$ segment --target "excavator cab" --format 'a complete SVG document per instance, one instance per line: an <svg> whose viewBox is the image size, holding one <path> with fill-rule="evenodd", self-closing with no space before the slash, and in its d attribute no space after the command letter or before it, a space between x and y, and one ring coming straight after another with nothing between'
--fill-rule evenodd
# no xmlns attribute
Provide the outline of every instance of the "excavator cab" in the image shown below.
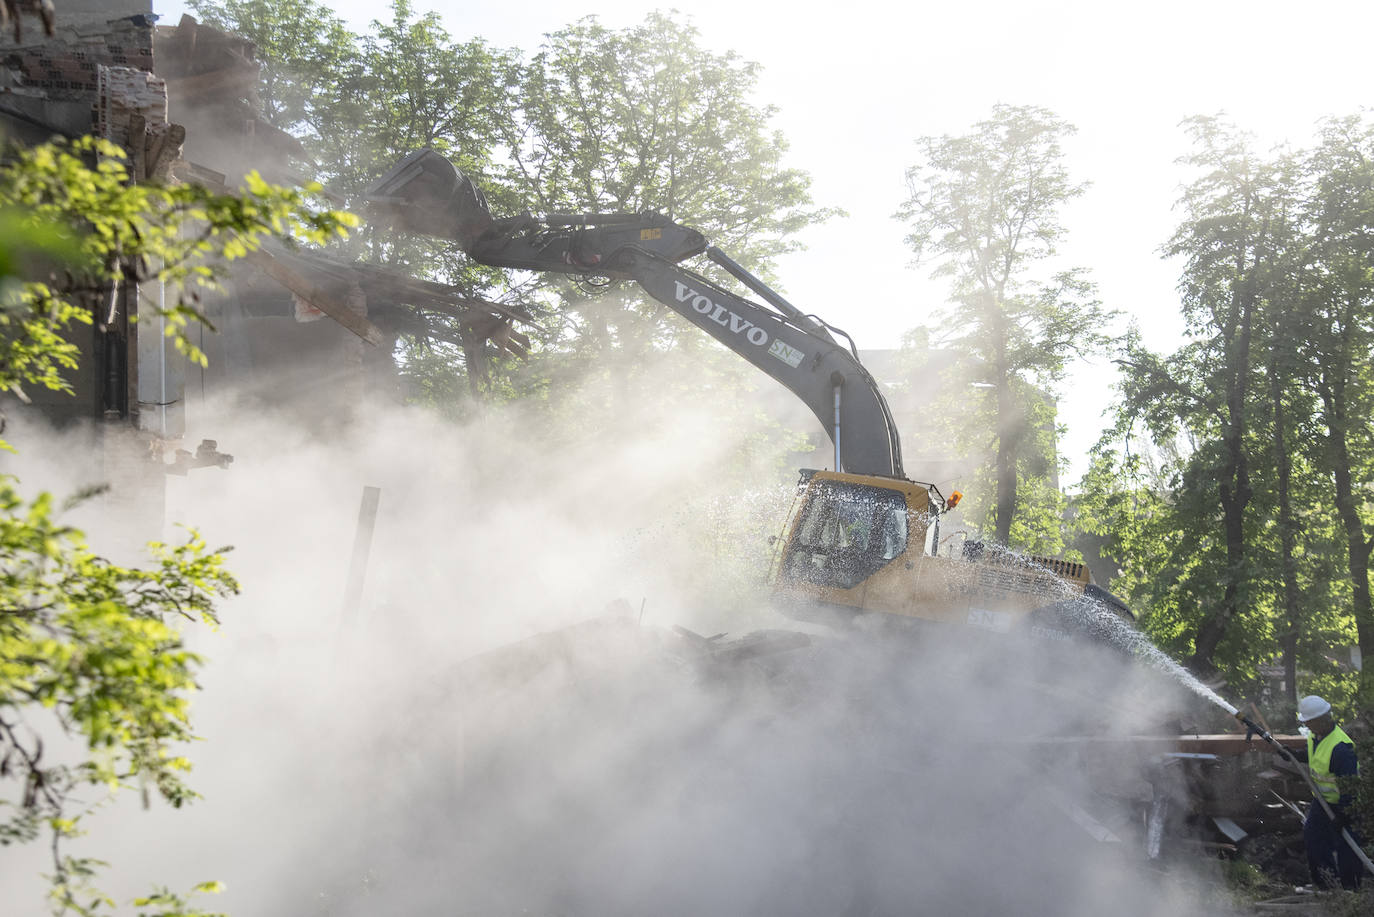
<svg viewBox="0 0 1374 917"><path fill-rule="evenodd" d="M780 557L779 580L787 583L843 592L857 588L884 567L905 554L912 542L924 546L930 523L930 494L905 482L875 484L869 476L804 471L801 500L789 538Z"/></svg>
<svg viewBox="0 0 1374 917"><path fill-rule="evenodd" d="M1131 616L1125 604L1094 584L1086 565L1059 559L1022 555L975 541L965 542L957 553L940 553L939 520L950 504L934 485L885 476L802 470L796 501L774 559L770 584L774 604L789 617L842 626L869 612L913 622L942 622L1001 632L1020 629L1055 638L1083 628L1069 618L1082 615L1085 598L1126 619Z"/></svg>
<svg viewBox="0 0 1374 917"><path fill-rule="evenodd" d="M903 479L803 469L797 499L775 560L772 582L774 598L794 617L821 619L831 623L834 616L863 612L868 586L891 569L912 570L911 558L924 555L932 546L944 500L935 487Z"/></svg>

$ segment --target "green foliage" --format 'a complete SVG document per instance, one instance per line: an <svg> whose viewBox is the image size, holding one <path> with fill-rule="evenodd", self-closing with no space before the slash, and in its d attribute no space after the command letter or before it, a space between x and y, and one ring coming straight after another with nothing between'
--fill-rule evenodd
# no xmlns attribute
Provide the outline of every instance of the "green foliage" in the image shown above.
<svg viewBox="0 0 1374 917"><path fill-rule="evenodd" d="M269 4L258 0L189 0L188 5L206 24L251 38L258 50L261 78L258 95L264 118L275 127L294 133L313 132L315 125L328 121L339 101L341 83L356 39L329 7L314 0L273 0Z"/></svg>
<svg viewBox="0 0 1374 917"><path fill-rule="evenodd" d="M511 120L503 124L502 146L510 165L497 176L513 206L543 212L660 212L697 229L759 275L769 276L773 259L796 248L794 233L835 213L811 203L808 175L782 165L787 142L769 123L775 110L752 103L759 67L702 45L699 33L675 14L652 13L639 25L613 31L590 17L548 35L542 47L513 70ZM635 378L661 370L665 352L677 349L699 356L700 332L659 303L649 301L630 283L617 283L594 289L560 278L535 277L528 298L555 306L544 325L544 346L534 360L552 359L554 375L575 364L592 368L614 357L631 387ZM497 363L498 372L514 372L508 363ZM607 410L624 409L613 401Z"/></svg>
<svg viewBox="0 0 1374 917"><path fill-rule="evenodd" d="M912 224L907 240L920 260L933 260L935 275L954 279L956 295L982 294L989 290L1003 293L1024 277L1025 270L1053 254L1064 233L1058 214L1065 203L1083 194L1084 186L1072 183L1062 162L1061 141L1076 129L1043 108L998 104L989 119L976 123L968 135L919 138L922 159L907 172L909 197L897 215Z"/></svg>
<svg viewBox="0 0 1374 917"><path fill-rule="evenodd" d="M1366 840L1374 837L1374 767L1368 762L1374 762L1374 736L1353 739L1356 747L1357 760L1361 763L1359 775L1353 778L1341 778L1349 781L1351 785L1341 787L1342 792L1350 792L1354 798L1351 807L1353 824Z"/></svg>
<svg viewBox="0 0 1374 917"><path fill-rule="evenodd" d="M133 900L134 905L139 908L150 908L150 910L140 910L137 917L227 917L221 913L204 912L192 906L189 901L189 896L182 896L162 887L151 895ZM192 891L192 895L217 894L224 890L222 883L211 881L197 884Z"/></svg>
<svg viewBox="0 0 1374 917"><path fill-rule="evenodd" d="M980 532L991 532L996 526L997 467L994 459L997 449L998 402L981 365L964 355L930 348L928 333L910 334L901 354L902 377L921 380L922 438L906 446L921 449L936 444L927 456L918 451L908 456L908 465L919 467L924 460L945 461L952 445L964 461L960 470L946 480L932 482L946 491L956 486L966 495L958 506L961 517ZM1018 476L1018 503L1009 534L1009 543L1032 553L1060 557L1065 551L1063 517L1068 505L1056 482L1062 469L1057 465L1055 443L1060 434L1056 403L1034 384L1015 379L1010 386L1025 417L1025 427L1016 442L1013 460Z"/></svg>
<svg viewBox="0 0 1374 917"><path fill-rule="evenodd" d="M776 110L751 103L761 68L729 52L719 53L701 44L699 32L675 14L651 13L642 24L619 30L607 29L591 16L549 35L543 47L519 69L519 120L504 139L514 161L510 178L529 206L543 212L635 212L653 210L700 229L744 263L765 269L776 255L797 249L791 235L834 212L811 206L808 175L781 164L788 144L769 124Z"/></svg>
<svg viewBox="0 0 1374 917"><path fill-rule="evenodd" d="M183 778L191 766L180 747L192 738L188 703L202 659L184 645L182 623L216 623L215 603L239 588L224 566L224 549L210 551L194 531L180 545L150 544L150 567L118 566L91 551L80 532L60 522L51 495L22 496L14 479L0 481L0 787L0 844L26 843L48 834L52 851L51 904L54 913L93 914L114 903L94 886L102 861L67 854L65 842L82 834L84 821L104 799L126 788L156 794L177 808L195 796ZM0 375L0 390L22 395L25 385L70 390L61 372L75 367L79 350L65 336L73 324L103 322L111 291L118 283L156 279L182 291L167 313L169 333L192 359L205 359L186 336L189 323L202 320L195 306L196 288L213 285L218 265L256 250L267 235L321 244L355 222L349 215L315 208L301 192L270 186L253 173L239 195L220 195L198 186L131 185L120 149L96 138L11 150L0 171ZM165 889L135 903L147 917L189 917L203 913ZM196 893L217 892L217 883L204 883ZM54 733L76 741L55 744Z"/></svg>
<svg viewBox="0 0 1374 917"><path fill-rule="evenodd" d="M1155 442L1188 441L1171 456L1165 517L1182 538L1168 549L1170 576L1146 588L1154 593L1148 629L1175 652L1186 653L1199 667L1219 666L1231 676L1250 671L1273 651L1271 616L1262 613L1252 589L1256 557L1248 548L1254 538L1254 458L1266 443L1256 437L1255 412L1267 396L1256 375L1264 326L1262 295L1270 262L1265 256L1283 231L1284 189L1278 170L1256 160L1245 138L1210 118L1191 121L1197 151L1188 159L1199 175L1183 192L1184 221L1164 251L1183 260L1182 306L1192 340L1167 358L1148 353L1130 336L1124 349L1121 417L1116 433L1125 436L1139 422ZM1229 653L1223 643L1240 632L1245 639L1232 640Z"/></svg>
<svg viewBox="0 0 1374 917"><path fill-rule="evenodd" d="M1223 880L1236 899L1233 903L1244 906L1259 900L1276 897L1287 889L1285 885L1270 877L1254 865L1236 857L1220 859L1220 867Z"/></svg>
<svg viewBox="0 0 1374 917"><path fill-rule="evenodd" d="M263 63L259 92L271 123L300 136L316 165L319 179L357 205L365 187L407 153L431 146L485 185L510 115L508 89L515 53L492 48L480 39L454 41L434 12L417 16L409 0L393 0L390 19L373 20L367 35L352 33L324 4L310 0L194 0L188 5L208 23L254 41ZM413 264L419 273L433 277L452 271L459 262L456 253L440 243L418 244L368 226L351 251L395 264ZM489 189L500 204L501 186Z"/></svg>
<svg viewBox="0 0 1374 917"><path fill-rule="evenodd" d="M1299 352L1307 386L1316 394L1318 424L1325 429L1317 462L1332 479L1334 504L1343 538L1346 575L1352 588L1350 607L1364 657L1374 659L1374 601L1371 597L1370 559L1374 544L1374 502L1367 484L1374 476L1374 377L1374 210L1374 126L1363 116L1329 120L1303 168L1312 192L1305 209L1308 243L1301 281L1296 287L1300 308L1310 316L1306 344ZM1365 666L1360 677L1360 705L1367 716L1374 719L1374 666Z"/></svg>
<svg viewBox="0 0 1374 917"><path fill-rule="evenodd" d="M191 763L176 748L192 738L187 708L201 658L186 648L178 621L216 623L215 600L237 592L237 584L224 567L223 550L211 552L194 531L181 545L150 544L153 565L146 569L118 566L92 553L80 532L58 522L49 494L26 502L11 479L0 480L0 762L0 777L16 785L19 796L2 801L9 814L0 825L0 842L33 841L45 828L54 839L54 910L90 913L106 898L89 884L99 862L64 855L59 841L80 835L82 819L94 809L82 787L152 790L178 808L194 796L182 778ZM75 761L52 757L41 737L54 730L83 740L86 752Z"/></svg>
<svg viewBox="0 0 1374 917"><path fill-rule="evenodd" d="M361 212L364 189L404 155L427 146L438 150L478 181L498 212L514 212L521 206L494 168L512 113L515 52L490 47L480 39L454 41L434 12L417 16L410 2L392 2L390 18L373 21L367 37L351 32L324 4L310 0L194 0L188 5L208 23L252 39L264 59L260 91L274 125L300 135L322 181ZM345 255L365 258L459 287L465 297L499 298L511 305L531 306L534 285L507 287L504 273L472 264L453 244L408 236L369 224L343 247ZM399 315L403 360L414 391L423 397L467 390L465 363L469 355L457 317L429 312Z"/></svg>
<svg viewBox="0 0 1374 917"><path fill-rule="evenodd" d="M1050 550L1060 543L1060 500L1053 495L1053 436L1043 435L1055 427L1051 400L1071 358L1103 350L1108 340L1101 331L1112 316L1096 299L1094 286L1077 269L1046 276L1035 272L1054 252L1064 233L1059 214L1064 205L1082 193L1084 187L1070 182L1062 161L1061 141L1075 129L1044 109L999 105L967 135L920 138L921 160L907 172L909 197L897 215L912 226L907 239L919 260L932 263L934 276L950 277L952 301L938 325L950 330L942 342L960 356L967 382L987 389L972 399L966 389L956 397L973 402L979 416L953 430L960 453L980 458L980 467L969 489L971 518L994 529L996 539Z"/></svg>
<svg viewBox="0 0 1374 917"><path fill-rule="evenodd" d="M1123 351L1119 421L1101 445L1078 511L1080 530L1100 543L1122 572L1113 586L1149 612L1144 625L1159 642L1203 668L1216 667L1237 685L1249 684L1258 666L1280 658L1291 672L1285 704L1310 691L1355 702L1356 679L1350 669L1331 661L1331 649L1355 642L1374 651L1368 582L1369 530L1374 506L1361 483L1374 473L1370 358L1374 348L1374 284L1370 275L1374 131L1357 118L1329 122L1313 150L1255 153L1249 136L1217 118L1189 120L1195 147L1187 161L1197 170L1181 199L1182 222L1164 251L1182 263L1180 294L1189 340L1172 354L1153 354L1129 336ZM1367 669L1359 705L1368 710L1373 682Z"/></svg>
<svg viewBox="0 0 1374 917"><path fill-rule="evenodd" d="M324 181L344 196L355 196L400 157L422 147L434 147L478 182L497 217L525 210L589 212L657 210L698 228L756 272L767 276L773 258L795 248L794 233L834 212L811 204L807 175L782 165L787 143L769 123L775 111L752 103L759 67L702 46L698 32L675 14L650 14L641 25L609 30L590 17L549 34L543 46L530 54L452 38L434 13L418 14L407 0L391 3L391 15L373 22L367 36L349 33L325 5L311 0L196 0L190 6L209 23L250 37L269 60L260 89L277 124L301 133ZM649 303L629 284L590 289L558 276L516 276L474 265L454 246L369 227L357 236L351 252L460 287L465 295L528 308L540 319L534 355L522 363L465 338L456 318L427 313L401 326L399 350L403 373L416 399L457 415L471 415L484 400L578 392L612 414L625 408L617 392L701 335L660 304ZM571 384L580 374L604 372L610 356L622 357L626 383L602 387Z"/></svg>

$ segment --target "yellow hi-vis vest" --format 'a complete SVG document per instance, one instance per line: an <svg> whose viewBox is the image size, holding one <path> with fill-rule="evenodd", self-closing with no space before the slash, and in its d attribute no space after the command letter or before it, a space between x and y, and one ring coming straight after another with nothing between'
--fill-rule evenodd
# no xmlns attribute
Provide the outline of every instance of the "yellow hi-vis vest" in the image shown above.
<svg viewBox="0 0 1374 917"><path fill-rule="evenodd" d="M1314 748L1314 739L1310 734L1307 738L1308 764L1313 781L1323 797L1329 803L1336 803L1340 795L1335 777L1330 771L1330 761L1332 752L1337 745L1343 743L1353 744L1352 740L1347 736L1339 726L1335 726Z"/></svg>

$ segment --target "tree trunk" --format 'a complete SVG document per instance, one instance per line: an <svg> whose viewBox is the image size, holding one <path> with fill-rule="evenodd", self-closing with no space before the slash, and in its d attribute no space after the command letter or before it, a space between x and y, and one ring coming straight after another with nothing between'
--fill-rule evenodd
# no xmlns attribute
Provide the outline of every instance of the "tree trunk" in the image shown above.
<svg viewBox="0 0 1374 917"><path fill-rule="evenodd" d="M1356 622L1358 643L1364 660L1360 678L1359 705L1364 713L1374 714L1374 661L1374 613L1371 609L1371 594L1369 578L1370 545L1359 511L1359 501L1354 492L1348 437L1348 406L1342 377L1333 385L1328 377L1321 385L1325 424L1328 430L1328 454L1335 486L1336 508L1346 533L1349 574L1352 590L1352 611Z"/></svg>
<svg viewBox="0 0 1374 917"><path fill-rule="evenodd" d="M1238 282L1233 302L1231 327L1234 331L1226 393L1227 423L1224 439L1226 454L1219 487L1226 551L1225 587L1220 605L1201 625L1195 640L1195 649L1188 666L1203 673L1214 669L1213 656L1225 634L1227 625L1239 609L1241 588L1245 575L1244 515L1251 496L1245 438L1254 294L1247 279Z"/></svg>
<svg viewBox="0 0 1374 917"><path fill-rule="evenodd" d="M480 404L486 400L490 373L490 369L485 349L485 340L464 326L460 332L468 385L474 400Z"/></svg>
<svg viewBox="0 0 1374 917"><path fill-rule="evenodd" d="M1017 510L1017 439L1014 428L1015 405L1009 379L1003 377L998 379L998 526L996 536L1000 543L1011 544L1011 523Z"/></svg>
<svg viewBox="0 0 1374 917"><path fill-rule="evenodd" d="M1283 630L1280 635L1284 676L1285 698L1295 710L1298 698L1296 680L1298 639L1301 625L1300 598L1295 558L1296 542L1296 529L1291 506L1291 456L1289 452L1277 344L1283 335L1276 333L1269 363L1270 396L1273 410L1273 438L1277 476L1278 520L1281 577L1283 594Z"/></svg>
<svg viewBox="0 0 1374 917"><path fill-rule="evenodd" d="M996 379L997 391L997 447L996 466L997 482L995 539L1005 546L1010 543L1010 532L1016 508L1017 485L1016 453L1019 436L1019 427L1005 350L1005 332L998 326Z"/></svg>

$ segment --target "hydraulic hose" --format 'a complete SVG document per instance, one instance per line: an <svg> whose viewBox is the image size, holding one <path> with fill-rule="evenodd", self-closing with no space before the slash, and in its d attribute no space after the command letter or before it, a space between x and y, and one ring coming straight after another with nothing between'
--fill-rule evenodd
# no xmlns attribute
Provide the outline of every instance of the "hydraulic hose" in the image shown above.
<svg viewBox="0 0 1374 917"><path fill-rule="evenodd" d="M1309 767L1297 760L1290 750L1275 740L1270 733L1242 712L1237 711L1234 716L1246 726L1249 734L1257 734L1278 751L1280 755L1296 766L1311 789L1315 798L1334 826L1335 820L1334 813L1312 778ZM1342 827L1341 836L1370 874L1374 876L1374 863L1352 836L1348 828Z"/></svg>

